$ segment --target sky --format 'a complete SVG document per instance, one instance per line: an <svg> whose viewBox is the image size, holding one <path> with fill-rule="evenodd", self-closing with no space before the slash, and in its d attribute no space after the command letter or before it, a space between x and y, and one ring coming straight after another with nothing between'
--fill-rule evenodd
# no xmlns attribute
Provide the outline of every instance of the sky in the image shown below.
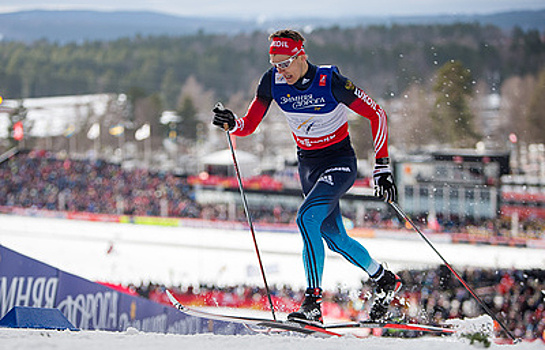
<svg viewBox="0 0 545 350"><path fill-rule="evenodd" d="M120 0L116 1L106 0L82 1L63 0L53 1L27 0L0 0L0 13L36 9L63 10L70 9L112 11L122 10L135 11L144 10L184 16L246 18L253 18L258 17L270 19L282 18L323 17L329 18L347 16L399 16L445 14L487 14L515 10L532 10L545 9L545 0L387 0L367 2L359 0L344 0L326 1L322 0L274 1L264 2L252 0L231 0L227 1L211 0L157 0L153 1L137 0Z"/></svg>

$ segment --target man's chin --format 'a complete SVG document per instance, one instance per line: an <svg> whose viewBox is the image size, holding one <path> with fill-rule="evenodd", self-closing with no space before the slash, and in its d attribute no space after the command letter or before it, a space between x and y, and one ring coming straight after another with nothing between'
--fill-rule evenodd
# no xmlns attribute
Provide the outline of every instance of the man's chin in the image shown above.
<svg viewBox="0 0 545 350"><path fill-rule="evenodd" d="M288 77L284 77L288 85L291 85L295 84L297 80L292 76L291 75L288 79Z"/></svg>

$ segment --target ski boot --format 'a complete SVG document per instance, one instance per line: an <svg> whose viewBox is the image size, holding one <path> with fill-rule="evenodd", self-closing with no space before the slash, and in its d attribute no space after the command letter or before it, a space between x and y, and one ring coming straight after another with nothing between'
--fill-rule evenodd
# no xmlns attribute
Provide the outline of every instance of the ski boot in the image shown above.
<svg viewBox="0 0 545 350"><path fill-rule="evenodd" d="M393 300L396 293L401 289L402 283L401 279L397 275L390 271L385 269L381 266L378 272L370 278L374 281L375 287L375 297L369 313L369 318L374 321L382 320L386 314L390 304Z"/></svg>
<svg viewBox="0 0 545 350"><path fill-rule="evenodd" d="M290 321L317 325L322 327L323 323L323 319L321 310L322 294L322 288L308 288L305 293L305 298L303 302L298 311L293 312L288 315L287 318Z"/></svg>

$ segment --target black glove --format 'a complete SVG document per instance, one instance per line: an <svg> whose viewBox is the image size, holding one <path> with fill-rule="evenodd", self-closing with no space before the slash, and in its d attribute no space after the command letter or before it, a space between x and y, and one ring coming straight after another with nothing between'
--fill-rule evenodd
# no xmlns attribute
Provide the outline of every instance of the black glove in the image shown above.
<svg viewBox="0 0 545 350"><path fill-rule="evenodd" d="M230 131L234 129L236 124L235 119L235 115L228 109L223 109L216 107L212 110L215 114L213 118L212 124L226 131ZM225 125L229 126L226 130Z"/></svg>
<svg viewBox="0 0 545 350"><path fill-rule="evenodd" d="M383 199L387 202L392 201L394 202L397 201L397 190L391 170L389 165L376 164L373 172L374 188L375 192L374 195Z"/></svg>

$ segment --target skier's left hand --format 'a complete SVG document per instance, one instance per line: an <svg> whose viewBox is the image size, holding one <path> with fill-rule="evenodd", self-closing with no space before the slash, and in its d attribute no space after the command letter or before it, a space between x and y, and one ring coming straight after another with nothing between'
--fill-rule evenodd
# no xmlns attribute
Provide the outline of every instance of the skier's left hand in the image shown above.
<svg viewBox="0 0 545 350"><path fill-rule="evenodd" d="M393 202L397 201L397 190L391 170L389 164L376 164L373 173L375 196L379 197L383 199L387 202L393 201Z"/></svg>

